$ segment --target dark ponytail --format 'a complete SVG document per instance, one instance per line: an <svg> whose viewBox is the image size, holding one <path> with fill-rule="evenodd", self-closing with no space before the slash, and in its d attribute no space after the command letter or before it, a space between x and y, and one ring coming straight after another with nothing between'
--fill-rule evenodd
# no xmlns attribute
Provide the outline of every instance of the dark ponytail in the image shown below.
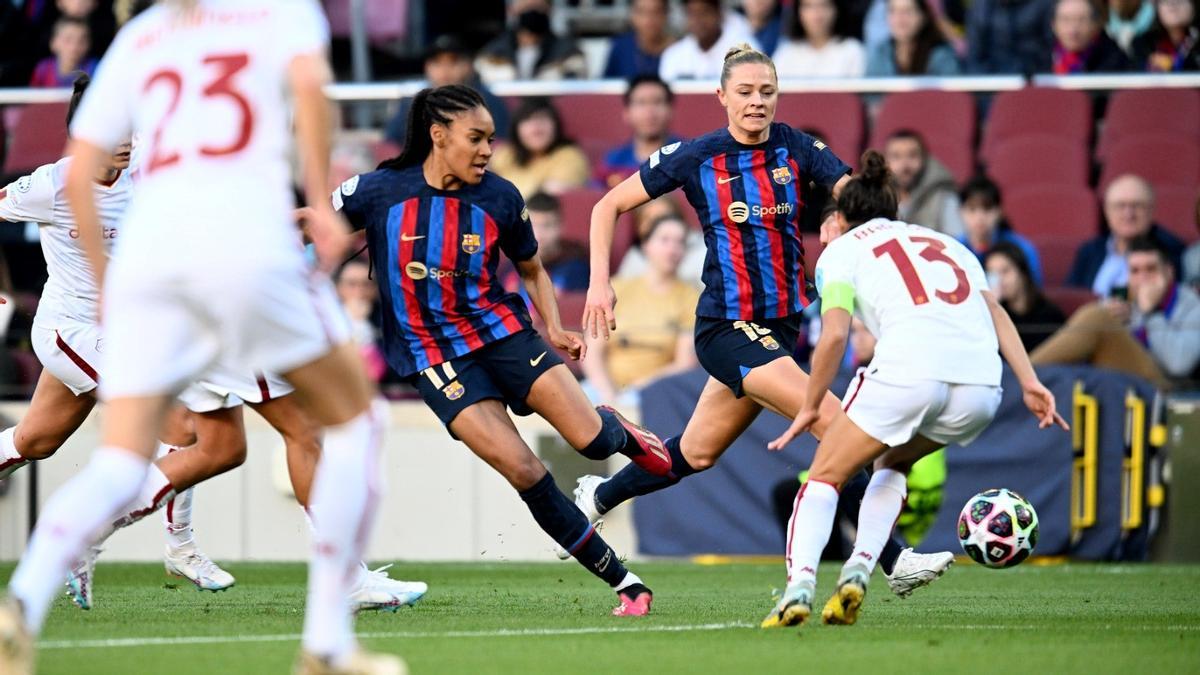
<svg viewBox="0 0 1200 675"><path fill-rule="evenodd" d="M875 218L881 217L893 220L897 218L898 200L892 179L892 175L882 154L874 150L867 150L861 157L862 170L845 185L837 199L837 207L851 227L859 225Z"/></svg>
<svg viewBox="0 0 1200 675"><path fill-rule="evenodd" d="M80 71L75 79L73 83L73 91L68 106L66 120L68 127L72 120L84 93L90 83L90 76L85 72Z"/></svg>
<svg viewBox="0 0 1200 675"><path fill-rule="evenodd" d="M422 89L412 100L408 117L405 144L399 156L380 162L378 169L388 168L398 169L422 164L432 150L432 140L428 131L434 123L448 125L453 115L480 107L487 108L481 96L475 89L464 85L449 85L440 87Z"/></svg>

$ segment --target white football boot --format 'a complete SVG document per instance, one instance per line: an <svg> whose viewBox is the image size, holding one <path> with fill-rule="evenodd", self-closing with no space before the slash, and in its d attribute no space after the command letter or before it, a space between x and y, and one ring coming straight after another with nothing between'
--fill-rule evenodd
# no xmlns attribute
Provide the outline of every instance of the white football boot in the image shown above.
<svg viewBox="0 0 1200 675"><path fill-rule="evenodd" d="M604 483L607 479L599 476L591 475L586 475L578 479L577 486L574 491L576 505L584 514L597 532L603 529L603 516L596 508L595 496L596 490L600 484ZM561 546L556 543L554 549L559 560L569 560L573 556Z"/></svg>
<svg viewBox="0 0 1200 675"><path fill-rule="evenodd" d="M89 546L81 558L72 565L66 580L67 594L75 605L84 610L90 610L93 606L94 599L93 594L95 563L98 556L104 549L96 546Z"/></svg>
<svg viewBox="0 0 1200 675"><path fill-rule="evenodd" d="M389 654L375 653L358 650L349 656L342 664L335 666L324 659L302 650L292 671L294 675L405 675L409 672L405 663L400 657Z"/></svg>
<svg viewBox="0 0 1200 675"><path fill-rule="evenodd" d="M215 592L225 590L235 585L235 578L216 564L197 548L193 542L178 548L167 545L164 557L164 566L167 574L187 579L195 585L198 590Z"/></svg>
<svg viewBox="0 0 1200 675"><path fill-rule="evenodd" d="M386 565L370 571L365 563L361 563L358 586L349 594L354 611L379 610L395 612L401 607L414 605L428 592L428 585L423 582L410 582L392 579L385 573L392 565Z"/></svg>
<svg viewBox="0 0 1200 675"><path fill-rule="evenodd" d="M929 584L944 574L954 561L954 555L948 552L925 554L916 553L910 548L904 548L898 556L891 574L885 575L892 593L902 598L906 598L916 590Z"/></svg>

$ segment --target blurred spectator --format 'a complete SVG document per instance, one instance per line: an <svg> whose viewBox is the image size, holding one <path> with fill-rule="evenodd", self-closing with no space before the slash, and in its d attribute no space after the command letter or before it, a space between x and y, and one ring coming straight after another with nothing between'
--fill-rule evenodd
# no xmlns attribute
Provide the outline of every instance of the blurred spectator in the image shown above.
<svg viewBox="0 0 1200 675"><path fill-rule="evenodd" d="M603 75L604 78L616 78L628 80L641 75L658 75L661 55L672 40L669 30L669 0L633 0L630 4L630 30L613 37Z"/></svg>
<svg viewBox="0 0 1200 675"><path fill-rule="evenodd" d="M589 267L586 247L577 242L563 240L562 231L562 217L560 201L554 196L544 193L535 193L528 199L526 204L532 228L538 243L538 253L557 291L586 291L589 284Z"/></svg>
<svg viewBox="0 0 1200 675"><path fill-rule="evenodd" d="M16 87L28 85L33 64L36 60L29 22L23 12L10 2L0 2L0 87Z"/></svg>
<svg viewBox="0 0 1200 675"><path fill-rule="evenodd" d="M758 44L745 26L745 21L725 21L721 0L684 0L687 35L667 48L662 55L659 72L661 78L668 81L679 79L707 79L716 80L720 75L726 52L732 47L744 42L758 48Z"/></svg>
<svg viewBox="0 0 1200 675"><path fill-rule="evenodd" d="M669 133L673 110L673 94L668 84L654 74L635 77L630 82L623 97L624 106L623 121L632 132L632 140L608 152L598 173L599 180L607 188L611 188L638 171L641 166L655 150L681 139Z"/></svg>
<svg viewBox="0 0 1200 675"><path fill-rule="evenodd" d="M35 23L35 29L41 37L42 44L49 44L52 39L55 24L59 18L72 18L84 21L89 26L90 45L89 56L99 59L112 41L116 29L112 2L99 2L95 0L57 0L52 4L47 0L43 0L41 10L35 10L35 16L31 17ZM26 6L40 4L35 2L27 2Z"/></svg>
<svg viewBox="0 0 1200 675"><path fill-rule="evenodd" d="M1200 360L1200 298L1191 288L1175 282L1175 273L1167 253L1158 242L1146 237L1139 237L1130 242L1127 251L1127 264L1129 271L1128 301L1117 299L1102 300L1085 306L1076 312L1064 327L1030 355L1034 364L1065 363L1086 363L1134 374L1163 387L1168 385L1168 378L1179 379L1191 376Z"/></svg>
<svg viewBox="0 0 1200 675"><path fill-rule="evenodd" d="M887 42L877 46L868 53L865 75L869 77L887 77L901 75L923 75L946 76L959 74L960 67L953 49L946 41L926 0L888 0L887 15L890 37Z"/></svg>
<svg viewBox="0 0 1200 675"><path fill-rule="evenodd" d="M792 18L790 39L776 50L773 58L779 78L822 77L862 77L865 71L866 54L861 42L854 38L840 34L838 7L832 0L799 0Z"/></svg>
<svg viewBox="0 0 1200 675"><path fill-rule="evenodd" d="M667 216L653 221L639 246L648 264L641 275L619 276L611 281L615 291L622 300L613 311L619 329L611 341L587 338L589 357L583 361L583 369L597 402L614 403L622 391L630 387L641 388L653 380L694 368L698 362L695 354L693 332L699 289L679 278L678 271L685 254L685 243L689 228L683 220L673 216Z"/></svg>
<svg viewBox="0 0 1200 675"><path fill-rule="evenodd" d="M492 171L512 182L526 199L536 192L559 194L570 189L584 186L590 177L590 168L586 156L572 141L564 136L560 115L548 98L525 98L512 118L511 143L496 149L492 161Z"/></svg>
<svg viewBox="0 0 1200 675"><path fill-rule="evenodd" d="M95 73L96 59L87 56L90 45L89 28L87 23L81 19L64 17L55 22L50 47L52 55L39 62L35 68L30 83L30 87L67 87L72 85L79 71L83 71L90 76Z"/></svg>
<svg viewBox="0 0 1200 675"><path fill-rule="evenodd" d="M769 56L774 54L780 42L782 25L780 3L776 0L743 0L742 9L754 37L758 42L763 52Z"/></svg>
<svg viewBox="0 0 1200 675"><path fill-rule="evenodd" d="M1150 31L1135 40L1133 46L1133 60L1137 68L1155 72L1200 71L1200 12L1196 11L1196 0L1157 0L1157 18Z"/></svg>
<svg viewBox="0 0 1200 675"><path fill-rule="evenodd" d="M1012 230L1003 215L1001 190L991 179L981 175L969 180L959 192L960 214L964 232L958 239L982 261L991 248L1001 243L1009 243L1019 248L1024 255L1029 272L1035 286L1041 286L1043 278L1039 256L1036 247L1029 241Z"/></svg>
<svg viewBox="0 0 1200 675"><path fill-rule="evenodd" d="M482 48L475 65L484 82L491 83L502 81L532 79L551 80L587 77L586 62L582 52L571 38L555 35L551 29L550 6L546 0L517 0L509 7L515 18L515 24Z"/></svg>
<svg viewBox="0 0 1200 675"><path fill-rule="evenodd" d="M1046 54L1051 52L1054 42L1051 27L1056 0L973 0L966 15L967 47L966 68L968 72L982 74L1028 74L1042 70Z"/></svg>
<svg viewBox="0 0 1200 675"><path fill-rule="evenodd" d="M634 211L636 240L643 241L649 236L651 226L657 221L668 218L683 220L683 213L673 195L667 194L654 199ZM702 277L706 252L703 234L697 229L689 228L686 240L684 257L677 271L677 275L681 280L698 287L702 284ZM617 277L634 277L644 274L649 264L641 247L635 246L626 252L619 265Z"/></svg>
<svg viewBox="0 0 1200 675"><path fill-rule="evenodd" d="M455 84L465 84L480 92L492 115L497 138L508 138L510 123L509 114L505 103L482 83L472 64L471 51L463 41L453 35L443 35L436 39L426 53L424 61L424 75L429 87L437 87ZM397 111L387 125L384 136L396 145L404 145L408 115L411 104L411 97L403 97L399 102Z"/></svg>
<svg viewBox="0 0 1200 675"><path fill-rule="evenodd" d="M1057 0L1052 25L1055 41L1048 63L1044 62L1050 72L1060 75L1117 72L1129 70L1131 66L1129 59L1116 43L1103 31L1100 10L1091 0Z"/></svg>
<svg viewBox="0 0 1200 675"><path fill-rule="evenodd" d="M1132 55L1132 47L1134 40L1148 32L1154 24L1155 18L1154 4L1148 0L1108 0L1108 19L1105 33L1128 55Z"/></svg>
<svg viewBox="0 0 1200 675"><path fill-rule="evenodd" d="M1090 289L1101 298L1124 294L1129 284L1129 271L1126 258L1130 243L1136 238L1147 237L1163 248L1170 263L1178 270L1184 244L1160 226L1152 222L1155 200L1152 186L1140 177L1128 174L1112 180L1104 195L1103 204L1104 216L1109 228L1109 234L1096 237L1082 244L1077 251L1066 283L1070 286Z"/></svg>
<svg viewBox="0 0 1200 675"><path fill-rule="evenodd" d="M1184 282L1200 290L1200 241L1197 241L1188 248L1182 258L1182 273ZM1198 230L1200 230L1200 200L1198 200L1195 206L1194 219L1195 224Z"/></svg>
<svg viewBox="0 0 1200 675"><path fill-rule="evenodd" d="M387 370L386 362L378 345L378 333L373 321L373 317L378 296L377 284L370 278L370 268L368 263L360 258L353 258L345 263L340 269L335 280L336 291L350 325L352 339L359 348L369 375L376 382L382 379Z"/></svg>
<svg viewBox="0 0 1200 675"><path fill-rule="evenodd" d="M1042 293L1032 275L1029 261L1021 248L1010 242L999 242L989 249L983 260L990 288L1013 321L1027 351L1032 351L1062 326L1066 318L1061 309L1049 301Z"/></svg>
<svg viewBox="0 0 1200 675"><path fill-rule="evenodd" d="M954 178L944 166L929 154L921 136L912 130L898 130L886 139L884 154L888 164L893 173L899 199L899 219L927 227L954 237L961 237L963 233L963 224L960 218L958 197Z"/></svg>

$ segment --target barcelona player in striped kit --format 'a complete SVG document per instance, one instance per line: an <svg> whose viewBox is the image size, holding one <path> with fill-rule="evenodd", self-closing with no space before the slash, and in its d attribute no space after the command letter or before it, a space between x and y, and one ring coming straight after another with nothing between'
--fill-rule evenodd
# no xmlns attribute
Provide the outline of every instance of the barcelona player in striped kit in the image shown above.
<svg viewBox="0 0 1200 675"><path fill-rule="evenodd" d="M650 474L664 475L671 467L660 440L606 408L594 409L553 348L581 359L585 350L581 335L562 330L552 283L537 255L537 246L522 198L513 184L486 171L494 130L492 118L479 94L469 87L453 85L421 91L413 100L404 152L375 171L349 179L333 195L334 206L356 227L365 230L384 307L384 347L390 365L413 384L451 433L496 470L518 491L542 529L589 570L616 590L620 603L614 615L642 615L650 611L651 593L595 531L585 515L557 488L550 473L519 435L505 407L522 416L537 412L583 455L600 460L620 451ZM530 298L548 327L549 345L534 331L523 299L503 289L495 273L502 254L515 263Z"/></svg>
<svg viewBox="0 0 1200 675"><path fill-rule="evenodd" d="M743 44L727 53L717 94L729 117L729 126L690 141L671 144L653 153L639 171L608 193L593 209L591 225L591 279L583 325L596 338L617 330L612 311L616 300L609 279L609 259L616 220L620 214L681 187L703 225L707 253L703 275L705 289L698 304L695 336L697 357L710 376L684 433L665 442L673 466L668 476L653 476L632 465L606 480L591 475L580 480L575 503L594 521L623 501L668 487L689 475L709 468L765 408L790 419L803 407L808 376L791 356L800 337L800 313L807 304L803 252L799 229L801 183L810 180L832 187L835 196L850 179L850 168L817 139L773 120L779 94L775 67L767 56ZM902 596L937 577L952 561L951 554L919 555L891 541L883 564L893 591ZM857 519L858 500L870 479L862 472L845 488L842 506L850 517ZM819 404L820 418L812 427L818 437L834 417L842 414L837 398L828 393Z"/></svg>

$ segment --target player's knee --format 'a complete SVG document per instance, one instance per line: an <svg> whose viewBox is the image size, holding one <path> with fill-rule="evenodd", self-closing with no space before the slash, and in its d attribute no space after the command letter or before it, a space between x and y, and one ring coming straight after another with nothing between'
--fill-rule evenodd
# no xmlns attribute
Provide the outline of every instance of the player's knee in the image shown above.
<svg viewBox="0 0 1200 675"><path fill-rule="evenodd" d="M697 472L702 472L714 466L719 455L712 453L701 452L696 454L689 454L685 449L683 453L688 465Z"/></svg>
<svg viewBox="0 0 1200 675"><path fill-rule="evenodd" d="M503 467L501 472L509 483L519 491L528 490L538 483L546 473L545 466L530 452L528 457L508 464Z"/></svg>
<svg viewBox="0 0 1200 675"><path fill-rule="evenodd" d="M53 435L39 434L29 435L19 434L13 439L17 449L24 458L32 460L42 460L53 456L67 439Z"/></svg>

